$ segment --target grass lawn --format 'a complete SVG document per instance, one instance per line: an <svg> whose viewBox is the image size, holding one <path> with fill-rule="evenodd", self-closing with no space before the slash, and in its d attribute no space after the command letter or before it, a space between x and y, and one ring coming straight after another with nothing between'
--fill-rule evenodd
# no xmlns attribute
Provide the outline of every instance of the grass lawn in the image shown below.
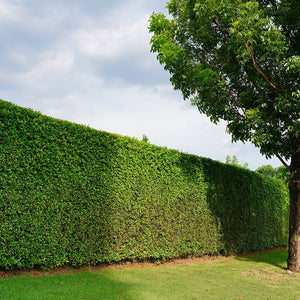
<svg viewBox="0 0 300 300"><path fill-rule="evenodd" d="M50 299L78 299L82 300L99 299L203 299L237 299L272 299L300 300L300 274L288 275L285 269L287 256L287 252L282 250L272 252L267 252L250 255L222 259L162 265L158 266L142 264L129 268L125 268L121 266L107 269L86 267L81 270L71 270L67 272L49 276L45 274L40 276L25 275L18 277L11 277L0 279L0 299L31 299L39 299L43 300Z"/></svg>

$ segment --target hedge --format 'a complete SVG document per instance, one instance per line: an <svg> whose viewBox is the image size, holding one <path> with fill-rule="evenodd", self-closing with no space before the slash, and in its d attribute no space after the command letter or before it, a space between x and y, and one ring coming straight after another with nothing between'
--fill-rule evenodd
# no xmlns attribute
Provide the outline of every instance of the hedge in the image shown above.
<svg viewBox="0 0 300 300"><path fill-rule="evenodd" d="M288 226L288 192L284 184L253 172L207 159L156 146L127 137L96 130L85 126L48 117L29 109L22 108L0 99L0 268L7 269L40 267L50 268L67 264L76 266L133 259L168 259L190 255L196 256L251 251L287 244Z"/></svg>

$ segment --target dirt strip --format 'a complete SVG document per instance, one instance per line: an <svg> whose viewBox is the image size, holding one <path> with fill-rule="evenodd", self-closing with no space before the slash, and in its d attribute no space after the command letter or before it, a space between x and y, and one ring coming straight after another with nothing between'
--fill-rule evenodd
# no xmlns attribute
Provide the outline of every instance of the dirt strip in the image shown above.
<svg viewBox="0 0 300 300"><path fill-rule="evenodd" d="M282 250L286 251L288 247L277 247L277 248L245 253L241 254L226 256L213 256L191 257L173 259L166 262L162 262L158 260L153 262L151 261L139 261L135 260L131 261L124 261L116 263L108 264L100 264L95 266L87 265L81 266L77 268L68 265L53 269L49 270L32 269L26 270L0 270L0 279L12 277L31 276L50 276L62 274L69 274L84 271L88 271L95 272L101 270L120 270L136 268L137 269L149 268L153 268L161 266L174 266L178 265L191 264L201 262L205 263L217 260L221 260L245 256L258 253L279 251Z"/></svg>

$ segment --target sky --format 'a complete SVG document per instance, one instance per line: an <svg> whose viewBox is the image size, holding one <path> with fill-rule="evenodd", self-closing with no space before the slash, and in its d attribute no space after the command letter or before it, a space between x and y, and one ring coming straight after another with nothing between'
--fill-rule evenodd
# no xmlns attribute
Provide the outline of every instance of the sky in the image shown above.
<svg viewBox="0 0 300 300"><path fill-rule="evenodd" d="M166 0L63 0L0 0L0 98L24 107L30 108L52 117L90 126L96 129L140 139L146 135L152 144L225 162L227 155L236 156L241 164L248 163L250 169L254 170L260 166L270 164L274 167L281 166L278 158L265 159L251 143L231 143L231 137L226 132L226 122L221 122L217 125L212 124L208 118L184 100L179 91L174 91L169 81L170 75L157 60L156 55L150 52L149 18L153 11L166 13Z"/></svg>

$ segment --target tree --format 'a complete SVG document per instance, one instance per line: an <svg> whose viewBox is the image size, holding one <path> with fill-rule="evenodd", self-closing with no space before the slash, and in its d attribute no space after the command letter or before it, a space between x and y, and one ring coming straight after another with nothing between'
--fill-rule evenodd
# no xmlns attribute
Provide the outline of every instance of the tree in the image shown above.
<svg viewBox="0 0 300 300"><path fill-rule="evenodd" d="M143 135L142 140L144 142L149 143L149 138L145 135Z"/></svg>
<svg viewBox="0 0 300 300"><path fill-rule="evenodd" d="M290 174L289 175L289 170L283 166L280 166L276 168L274 168L270 165L263 165L255 170L255 172L262 174L271 178L273 178L281 180L287 185L288 185Z"/></svg>
<svg viewBox="0 0 300 300"><path fill-rule="evenodd" d="M270 165L264 165L260 167L255 170L255 172L259 173L271 178L275 178L276 176L276 170Z"/></svg>
<svg viewBox="0 0 300 300"><path fill-rule="evenodd" d="M290 173L288 169L283 166L278 166L280 167L276 168L276 173L275 178L278 179L279 179L286 183L287 186L289 182Z"/></svg>
<svg viewBox="0 0 300 300"><path fill-rule="evenodd" d="M153 33L151 40L151 52L158 53L157 58L171 74L171 82L176 90L181 90L184 99L188 99L197 107L200 112L206 114L215 124L220 120L227 120L227 130L231 135L233 141L252 142L268 158L277 156L290 173L289 187L290 191L290 211L288 268L293 271L300 271L300 193L299 189L300 175L300 54L300 20L300 0L261 0L257 1L235 0L170 0L167 5L170 17L154 12L150 18L149 32Z"/></svg>
<svg viewBox="0 0 300 300"><path fill-rule="evenodd" d="M244 169L248 169L248 163L244 163L243 165L240 164L236 156L234 155L233 154L232 159L228 154L226 157L226 164L228 164L244 168Z"/></svg>

